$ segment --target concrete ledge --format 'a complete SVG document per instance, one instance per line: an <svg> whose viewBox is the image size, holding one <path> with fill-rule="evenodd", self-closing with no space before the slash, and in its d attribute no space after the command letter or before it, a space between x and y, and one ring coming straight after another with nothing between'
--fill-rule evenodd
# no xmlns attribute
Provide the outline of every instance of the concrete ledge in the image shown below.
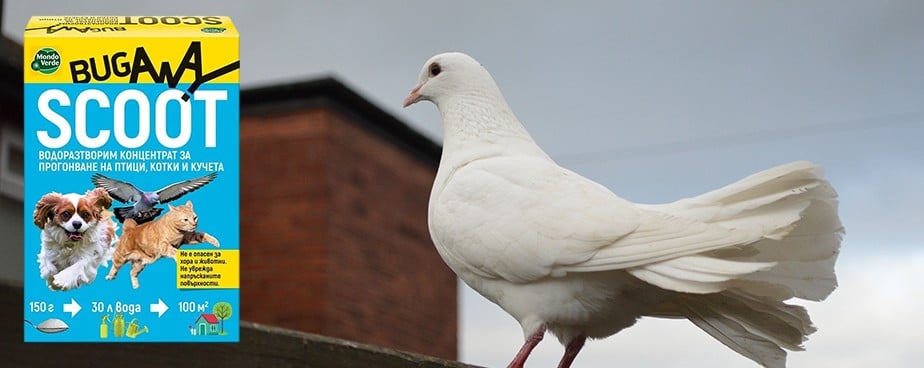
<svg viewBox="0 0 924 368"><path fill-rule="evenodd" d="M427 368L473 368L461 363L328 337L242 321L240 343L234 344L127 343L123 344L69 343L22 343L23 325L22 321L23 286L0 281L0 315L4 316L0 325L0 367L56 367L60 366L127 367L137 368L152 367L181 367L185 368L204 367L299 367L322 368L395 368L404 367Z"/></svg>

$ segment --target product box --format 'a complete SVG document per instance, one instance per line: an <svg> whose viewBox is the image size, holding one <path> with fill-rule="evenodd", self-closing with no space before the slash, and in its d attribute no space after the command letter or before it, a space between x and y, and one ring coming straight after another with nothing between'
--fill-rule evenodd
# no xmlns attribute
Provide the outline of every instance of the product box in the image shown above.
<svg viewBox="0 0 924 368"><path fill-rule="evenodd" d="M230 18L218 16L41 16L30 19L24 34L25 119L24 336L25 342L236 342L239 338L239 36Z"/></svg>

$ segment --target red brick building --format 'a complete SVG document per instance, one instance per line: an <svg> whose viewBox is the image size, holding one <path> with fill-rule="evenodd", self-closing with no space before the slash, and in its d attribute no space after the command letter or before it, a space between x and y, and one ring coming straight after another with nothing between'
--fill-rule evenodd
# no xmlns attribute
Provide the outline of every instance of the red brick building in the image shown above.
<svg viewBox="0 0 924 368"><path fill-rule="evenodd" d="M455 360L457 349L457 304L456 279L432 246L427 227L427 202L441 148L334 79L328 79L249 90L242 93L241 140L241 246L242 258L241 301L242 319L436 356Z"/></svg>

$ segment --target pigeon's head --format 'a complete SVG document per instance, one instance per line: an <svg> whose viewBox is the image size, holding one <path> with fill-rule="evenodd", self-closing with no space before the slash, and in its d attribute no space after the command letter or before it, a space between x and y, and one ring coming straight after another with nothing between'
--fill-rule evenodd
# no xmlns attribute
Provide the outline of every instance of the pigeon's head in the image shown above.
<svg viewBox="0 0 924 368"><path fill-rule="evenodd" d="M450 52L434 56L425 63L420 73L418 82L404 101L403 107L407 107L422 100L430 101L439 106L442 100L468 95L490 93L499 93L493 79L487 71L478 61L466 54L457 52Z"/></svg>

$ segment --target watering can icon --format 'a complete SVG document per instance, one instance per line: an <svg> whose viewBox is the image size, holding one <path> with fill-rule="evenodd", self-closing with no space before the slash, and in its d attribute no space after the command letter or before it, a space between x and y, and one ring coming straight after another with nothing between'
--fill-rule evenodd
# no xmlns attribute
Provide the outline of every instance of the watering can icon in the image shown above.
<svg viewBox="0 0 924 368"><path fill-rule="evenodd" d="M138 335L149 332L148 326L144 326L139 329L139 323L137 318L133 318L130 322L125 333L126 336L133 339L137 337Z"/></svg>

